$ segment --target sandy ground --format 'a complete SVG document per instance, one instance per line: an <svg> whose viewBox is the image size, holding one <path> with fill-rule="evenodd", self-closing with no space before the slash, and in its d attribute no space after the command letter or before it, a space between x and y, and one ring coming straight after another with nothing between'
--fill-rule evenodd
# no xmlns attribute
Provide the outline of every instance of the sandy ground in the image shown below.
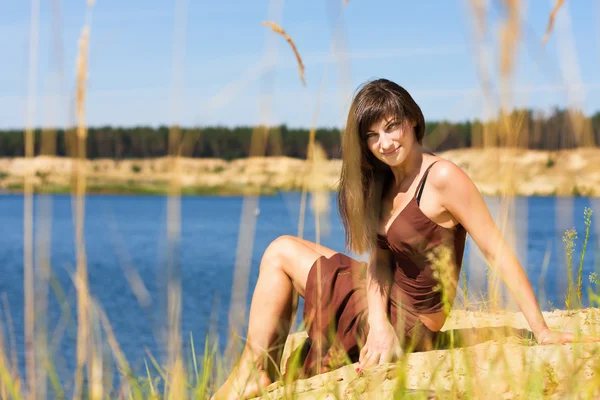
<svg viewBox="0 0 600 400"><path fill-rule="evenodd" d="M492 399L567 398L600 398L600 343L578 343L559 345L537 345L528 330L528 324L521 313L490 313L453 310L442 331L462 336L466 342L459 348L409 354L405 360L406 364L387 364L374 367L359 375L355 370L356 365L351 365L286 386L276 382L270 386L264 398L290 398L291 394L296 399L392 399L401 386L399 379L400 371L405 371L405 391L402 398L471 398ZM600 336L600 309L591 308L574 312L561 311L545 312L545 318L551 328L581 333L583 337ZM292 347L305 337L305 333L298 333L290 336L286 348L286 357Z"/></svg>
<svg viewBox="0 0 600 400"><path fill-rule="evenodd" d="M126 160L100 159L86 161L86 173L89 181L97 185L122 183L147 185L164 184L175 178L184 187L261 187L279 190L300 190L304 182L309 182L309 190L335 190L340 174L341 160L323 160L312 166L303 160L284 157L259 157L227 161L219 159L195 159L183 158L174 163L168 157L152 159ZM473 180L481 192L486 195L509 194L526 195L574 195L600 196L600 148L584 148L554 152L517 149L460 149L438 154L460 166ZM72 160L67 158L41 156L30 160L22 158L0 158L0 189L22 184L24 175L29 173L36 184L66 185L70 182L74 166ZM173 174L173 167L178 172Z"/></svg>

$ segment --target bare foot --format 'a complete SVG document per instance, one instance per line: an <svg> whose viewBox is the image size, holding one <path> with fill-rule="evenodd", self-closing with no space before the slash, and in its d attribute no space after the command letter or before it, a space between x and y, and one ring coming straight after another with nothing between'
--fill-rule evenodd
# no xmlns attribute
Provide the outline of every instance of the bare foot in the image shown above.
<svg viewBox="0 0 600 400"><path fill-rule="evenodd" d="M215 393L211 398L211 400L230 400L245 399L255 397L259 395L261 391L272 383L267 374L264 370L255 370L245 373L241 371L234 371L227 380Z"/></svg>

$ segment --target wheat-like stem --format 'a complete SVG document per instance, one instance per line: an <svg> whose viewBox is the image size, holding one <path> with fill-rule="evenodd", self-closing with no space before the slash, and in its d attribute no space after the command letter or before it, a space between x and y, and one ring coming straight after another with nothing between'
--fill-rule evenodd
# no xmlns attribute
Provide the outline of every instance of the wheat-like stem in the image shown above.
<svg viewBox="0 0 600 400"><path fill-rule="evenodd" d="M27 398L36 399L35 330L34 278L33 251L33 215L34 211L33 200L33 169L28 168L24 177L24 228L23 232L24 290L24 325L25 347L25 365L27 385ZM39 19L40 7L39 0L33 0L31 11L29 57L28 102L27 127L25 131L25 156L30 159L34 157L34 135L35 115L37 76Z"/></svg>
<svg viewBox="0 0 600 400"><path fill-rule="evenodd" d="M566 300L565 302L567 309L571 310L572 306L572 299L574 287L573 276L572 259L572 255L574 251L575 246L575 242L574 242L577 238L577 231L573 228L566 231L563 237L563 242L565 245L565 257L567 269L568 279L568 286Z"/></svg>
<svg viewBox="0 0 600 400"><path fill-rule="evenodd" d="M293 51L296 57L299 71L299 75L303 85L306 86L306 83L304 75L305 69L302 59L300 55L292 38L277 24L273 22L269 21L263 21L262 24L271 28L275 32L281 34L286 40L289 44Z"/></svg>
<svg viewBox="0 0 600 400"><path fill-rule="evenodd" d="M83 367L88 364L88 373L92 379L96 375L94 370L96 366L90 347L89 314L89 290L87 264L84 233L86 180L85 175L87 128L85 116L88 52L90 29L88 24L82 30L79 42L79 51L76 64L76 78L75 111L77 121L76 132L76 152L74 197L75 217L76 272L77 292L77 315L78 319L77 334L77 355L73 399L81 399L83 383ZM88 360L88 355L92 355L92 360Z"/></svg>
<svg viewBox="0 0 600 400"><path fill-rule="evenodd" d="M582 299L583 272L583 267L584 259L587 248L591 224L591 220L592 212L591 208L586 207L584 211L584 219L586 227L584 241L579 264L578 273L577 294L580 307L583 306Z"/></svg>
<svg viewBox="0 0 600 400"><path fill-rule="evenodd" d="M547 28L544 36L541 43L545 44L548 40L551 33L552 32L556 15L563 4L565 0L556 0L555 6L554 7L549 17L548 22Z"/></svg>

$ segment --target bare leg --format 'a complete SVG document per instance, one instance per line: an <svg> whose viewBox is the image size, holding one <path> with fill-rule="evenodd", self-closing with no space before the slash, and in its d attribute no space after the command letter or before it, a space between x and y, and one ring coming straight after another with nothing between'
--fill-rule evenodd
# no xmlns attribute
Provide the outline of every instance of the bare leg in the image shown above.
<svg viewBox="0 0 600 400"><path fill-rule="evenodd" d="M238 365L223 385L211 399L235 399L252 397L259 394L261 389L269 385L271 381L266 367L273 367L272 363L265 354L271 353L278 368L283 344L289 332L293 310L294 299L297 293L304 296L307 278L311 267L317 259L323 255L330 257L337 252L323 246L292 236L281 236L272 242L266 250L261 261L260 270L250 309L247 342Z"/></svg>

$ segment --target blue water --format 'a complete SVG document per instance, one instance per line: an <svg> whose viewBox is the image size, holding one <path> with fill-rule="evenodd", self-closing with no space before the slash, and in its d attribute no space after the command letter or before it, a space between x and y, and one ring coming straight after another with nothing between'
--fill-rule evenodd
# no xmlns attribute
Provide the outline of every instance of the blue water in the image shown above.
<svg viewBox="0 0 600 400"><path fill-rule="evenodd" d="M244 244L252 248L249 276L249 289L244 303L234 306L248 308L263 251L273 239L284 234L297 235L301 197L298 192L258 198L259 214L251 207L246 227L240 226L244 197L185 197L181 199L181 241L175 252L170 253L167 237L167 197L89 195L86 201L85 234L90 290L107 314L118 341L133 367L142 365L147 350L160 357L165 344L160 335L167 326L166 305L167 259L174 254L182 288L182 311L181 328L186 341L192 332L197 348L201 346L209 328L217 332L222 343L226 342L229 329L228 317L240 229L252 233L252 223L256 222L252 243L246 237ZM591 207L595 212L584 267L584 287L589 286L589 273L594 271L597 260L600 204L599 199L577 198L532 197L515 199L512 210L516 213L516 239L514 249L530 277L543 308L563 307L567 284L562 237L565 229L575 227L579 233L573 264L578 266L585 228L583 217L584 207ZM56 195L35 197L36 233L39 229L44 207L51 206L51 265L53 277L68 297L69 313L59 306L58 293L51 288L49 309L46 315L49 333L53 339L55 362L71 372L75 361L76 317L76 295L72 279L75 267L74 225L71 196ZM1 195L0 200L0 268L3 278L0 282L0 295L5 296L10 309L19 360L23 362L24 341L23 336L23 226L24 200L22 195ZM482 258L469 237L463 269L468 275L470 293L485 293L486 272ZM344 238L343 229L336 210L335 195L330 196L330 214L321 219L321 244L343 252ZM150 296L151 304L140 305L126 277L126 271L137 271ZM315 225L309 198L305 223L305 238L315 241ZM501 222L499 198L486 198L492 213ZM4 322L4 338L11 333ZM2 306L3 322L8 317Z"/></svg>

